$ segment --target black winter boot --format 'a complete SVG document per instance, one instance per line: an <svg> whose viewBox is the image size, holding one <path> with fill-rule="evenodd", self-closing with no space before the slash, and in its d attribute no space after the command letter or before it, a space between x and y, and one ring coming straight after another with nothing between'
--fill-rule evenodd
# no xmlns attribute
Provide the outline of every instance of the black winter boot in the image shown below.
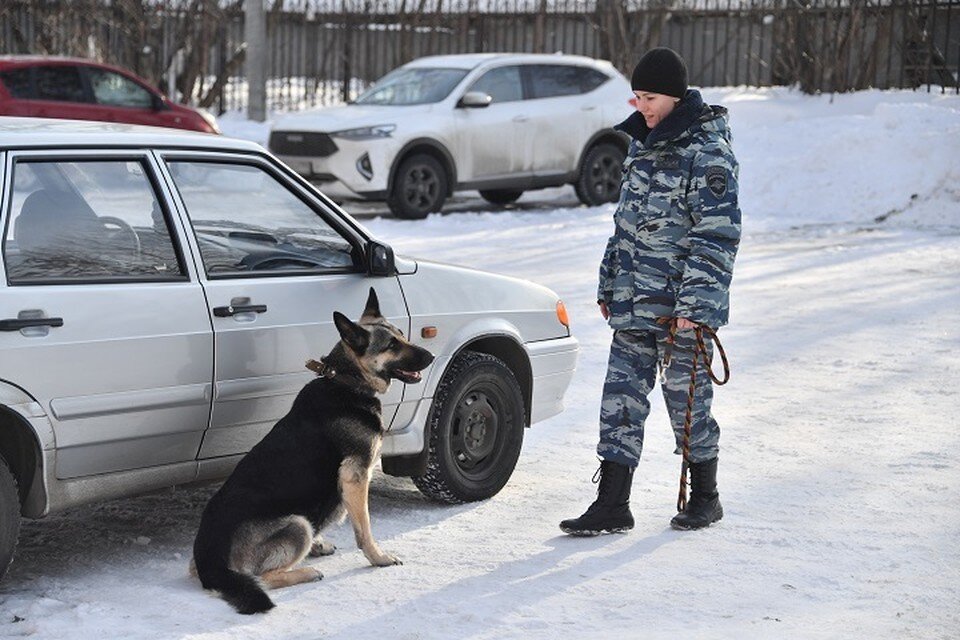
<svg viewBox="0 0 960 640"><path fill-rule="evenodd" d="M603 533L618 533L628 531L634 527L634 519L629 509L629 501L634 469L622 464L603 460L599 470L599 484L597 498L579 518L565 520L560 523L561 530L568 534L578 536L594 536ZM598 482L595 474L593 482Z"/></svg>
<svg viewBox="0 0 960 640"><path fill-rule="evenodd" d="M724 516L717 489L716 477L718 457L708 461L690 464L691 495L685 510L674 517L670 523L672 528L680 530L700 529L720 520Z"/></svg>

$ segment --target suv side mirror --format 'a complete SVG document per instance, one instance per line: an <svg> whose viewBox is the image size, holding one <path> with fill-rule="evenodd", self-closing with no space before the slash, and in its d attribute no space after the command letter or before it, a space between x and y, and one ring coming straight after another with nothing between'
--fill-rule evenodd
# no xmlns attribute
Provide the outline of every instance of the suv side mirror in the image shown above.
<svg viewBox="0 0 960 640"><path fill-rule="evenodd" d="M459 107L470 108L484 108L489 106L493 100L492 96L484 92L475 92L471 91L466 93L460 100L458 104Z"/></svg>
<svg viewBox="0 0 960 640"><path fill-rule="evenodd" d="M378 276L395 276L397 272L392 248L388 245L372 240L367 244L367 271L369 275Z"/></svg>

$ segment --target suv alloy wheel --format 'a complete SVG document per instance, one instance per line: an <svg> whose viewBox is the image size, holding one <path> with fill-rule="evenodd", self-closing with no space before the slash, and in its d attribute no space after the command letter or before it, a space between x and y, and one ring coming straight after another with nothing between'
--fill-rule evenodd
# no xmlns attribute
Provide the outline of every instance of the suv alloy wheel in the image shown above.
<svg viewBox="0 0 960 640"><path fill-rule="evenodd" d="M405 159L400 166L392 189L387 200L388 206L393 214L400 218L409 219L422 219L432 212L440 211L447 195L449 187L447 173L441 163L431 156L424 154L418 154Z"/></svg>
<svg viewBox="0 0 960 640"><path fill-rule="evenodd" d="M610 202L616 202L619 198L622 175L622 167L625 156L625 152L615 145L610 143L601 143L590 148L584 159L579 178L574 185L577 197L584 205L595 206Z"/></svg>

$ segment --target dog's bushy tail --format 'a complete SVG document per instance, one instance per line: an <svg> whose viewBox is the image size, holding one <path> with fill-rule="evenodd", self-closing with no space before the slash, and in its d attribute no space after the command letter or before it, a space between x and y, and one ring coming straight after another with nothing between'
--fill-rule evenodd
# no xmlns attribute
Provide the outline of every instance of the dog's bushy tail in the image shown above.
<svg viewBox="0 0 960 640"><path fill-rule="evenodd" d="M219 591L223 598L241 614L250 614L263 613L273 609L275 605L255 577L225 568L214 568L199 573L201 582L205 588Z"/></svg>
<svg viewBox="0 0 960 640"><path fill-rule="evenodd" d="M218 585L212 588L220 592L224 600L230 603L237 612L247 615L254 613L265 613L276 606L260 585L260 581L250 575L229 569L224 569L217 572L215 581Z"/></svg>
<svg viewBox="0 0 960 640"><path fill-rule="evenodd" d="M194 546L193 568L204 589L216 591L241 614L251 614L267 612L275 606L256 577L230 569L228 564L229 550L226 544L217 543L230 536L212 535L209 529L212 525L207 520L205 512Z"/></svg>

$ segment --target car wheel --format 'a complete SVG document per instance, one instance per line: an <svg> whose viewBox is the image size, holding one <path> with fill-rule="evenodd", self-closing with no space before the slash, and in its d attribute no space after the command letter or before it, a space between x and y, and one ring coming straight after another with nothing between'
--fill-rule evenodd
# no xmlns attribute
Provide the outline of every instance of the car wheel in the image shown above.
<svg viewBox="0 0 960 640"><path fill-rule="evenodd" d="M516 201L524 192L521 190L517 190L500 189L496 190L480 190L481 197L492 204L501 205L509 204Z"/></svg>
<svg viewBox="0 0 960 640"><path fill-rule="evenodd" d="M0 456L0 579L4 576L13 557L17 542L20 524L20 505L16 480L9 470L5 461Z"/></svg>
<svg viewBox="0 0 960 640"><path fill-rule="evenodd" d="M429 452L426 474L412 478L418 489L430 498L449 503L459 503L487 499L498 493L508 481L516 465L522 445L525 411L521 389L513 373L502 360L487 354L464 352L454 362L444 376L435 394L428 422Z"/></svg>
<svg viewBox="0 0 960 640"><path fill-rule="evenodd" d="M393 187L387 199L388 207L395 216L406 219L422 219L432 212L440 211L446 198L448 187L447 172L439 161L427 154L418 154L404 160L400 166L395 178Z"/></svg>
<svg viewBox="0 0 960 640"><path fill-rule="evenodd" d="M625 152L614 144L602 143L590 148L584 159L579 178L574 185L577 197L584 204L591 206L617 201L619 197L622 174L622 165L625 158Z"/></svg>

